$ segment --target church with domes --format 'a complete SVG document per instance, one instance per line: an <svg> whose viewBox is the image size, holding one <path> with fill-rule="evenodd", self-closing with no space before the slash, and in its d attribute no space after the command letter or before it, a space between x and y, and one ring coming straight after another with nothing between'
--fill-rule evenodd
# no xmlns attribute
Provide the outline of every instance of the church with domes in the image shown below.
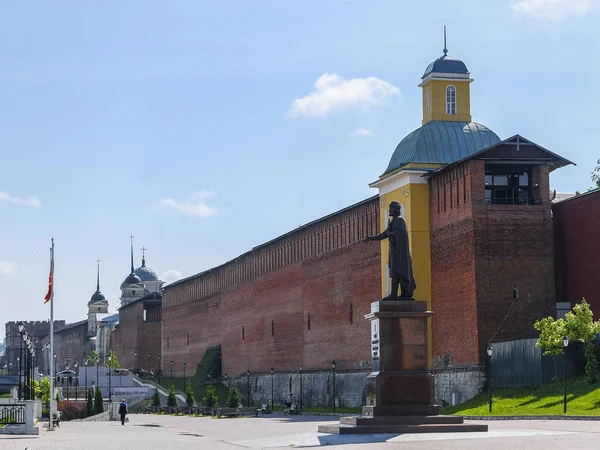
<svg viewBox="0 0 600 450"><path fill-rule="evenodd" d="M156 293L160 293L164 282L159 279L154 270L146 266L145 257L145 248L142 248L142 265L136 269L134 268L133 247L133 237L129 237L132 241L131 246L131 269L129 274L121 284L121 307L125 306L142 298L150 294Z"/></svg>

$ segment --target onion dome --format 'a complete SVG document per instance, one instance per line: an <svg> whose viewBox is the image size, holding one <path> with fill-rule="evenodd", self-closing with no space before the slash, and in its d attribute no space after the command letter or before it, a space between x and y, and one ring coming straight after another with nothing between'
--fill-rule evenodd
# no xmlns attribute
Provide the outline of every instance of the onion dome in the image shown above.
<svg viewBox="0 0 600 450"><path fill-rule="evenodd" d="M135 269L134 273L140 278L142 282L147 281L159 281L158 277L155 272L155 271L148 267L146 267L145 260L145 254L142 258L142 264L140 268ZM147 250L144 247L143 251Z"/></svg>

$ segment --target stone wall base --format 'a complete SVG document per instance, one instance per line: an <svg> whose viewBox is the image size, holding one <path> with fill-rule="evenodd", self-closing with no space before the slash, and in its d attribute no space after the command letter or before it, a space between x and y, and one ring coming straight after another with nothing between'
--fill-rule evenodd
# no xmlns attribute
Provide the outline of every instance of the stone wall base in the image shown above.
<svg viewBox="0 0 600 450"><path fill-rule="evenodd" d="M436 403L441 407L449 406L465 402L469 400L481 392L484 386L486 379L486 375L484 369L477 365L472 366L454 367L440 369L434 369L433 372L435 379L435 395Z"/></svg>

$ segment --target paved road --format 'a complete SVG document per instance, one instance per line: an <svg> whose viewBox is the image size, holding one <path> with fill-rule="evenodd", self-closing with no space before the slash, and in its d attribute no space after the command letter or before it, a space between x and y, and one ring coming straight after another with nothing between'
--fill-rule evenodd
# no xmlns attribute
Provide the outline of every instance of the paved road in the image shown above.
<svg viewBox="0 0 600 450"><path fill-rule="evenodd" d="M317 425L337 419L320 416L266 417L254 418L223 419L143 415L131 415L130 420L124 427L118 422L63 422L58 430L53 432L42 430L39 437L13 437L0 434L0 449L5 450L80 450L193 449L228 450L250 448L287 449L295 447L312 447L322 445L342 445L339 450L382 450L445 449L470 450L507 448L511 450L589 450L600 448L600 421L486 421L491 430L487 433L430 434L346 436L325 435L316 432Z"/></svg>

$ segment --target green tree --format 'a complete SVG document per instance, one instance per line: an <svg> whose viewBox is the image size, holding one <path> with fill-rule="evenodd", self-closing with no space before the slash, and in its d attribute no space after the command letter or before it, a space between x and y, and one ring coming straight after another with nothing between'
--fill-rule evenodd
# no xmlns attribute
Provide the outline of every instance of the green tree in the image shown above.
<svg viewBox="0 0 600 450"><path fill-rule="evenodd" d="M193 387L192 388L192 383L188 382L186 384L185 394L186 396L186 405L191 408L194 404L195 403Z"/></svg>
<svg viewBox="0 0 600 450"><path fill-rule="evenodd" d="M594 183L595 183L597 188L600 188L600 158L597 162L597 164L591 173L591 178Z"/></svg>
<svg viewBox="0 0 600 450"><path fill-rule="evenodd" d="M89 362L91 365L95 365L99 363L99 353L95 350L91 350L91 351L87 358Z"/></svg>
<svg viewBox="0 0 600 450"><path fill-rule="evenodd" d="M120 364L117 358L116 359L116 354L111 350L109 350L109 354L108 356L105 360L105 367L111 370L117 369L120 368Z"/></svg>
<svg viewBox="0 0 600 450"><path fill-rule="evenodd" d="M94 406L94 413L97 414L104 412L103 405L103 399L102 394L99 388L96 388Z"/></svg>
<svg viewBox="0 0 600 450"><path fill-rule="evenodd" d="M86 417L88 417L94 415L94 405L93 401L92 390L88 388L87 393L86 413Z"/></svg>
<svg viewBox="0 0 600 450"><path fill-rule="evenodd" d="M152 399L152 406L160 406L160 395L157 388L157 390L154 393Z"/></svg>
<svg viewBox="0 0 600 450"><path fill-rule="evenodd" d="M226 405L229 407L237 407L240 405L241 401L241 396L238 390L235 386L232 386L228 391L228 393L226 401Z"/></svg>
<svg viewBox="0 0 600 450"><path fill-rule="evenodd" d="M586 381L591 384L597 381L598 377L598 362L594 353L594 342L597 335L600 331L600 321L593 322L593 313L589 306L584 298L581 302L573 307L573 311L566 314L564 319L559 319L555 320L550 317L539 320L535 322L534 326L540 333L536 346L543 349L545 355L554 355L561 354L563 350L562 338L566 336L572 341L583 342L586 360Z"/></svg>
<svg viewBox="0 0 600 450"><path fill-rule="evenodd" d="M204 398L203 399L203 405L207 407L213 407L217 405L218 403L218 396L217 396L215 388L212 386L208 386L206 390L206 394Z"/></svg>
<svg viewBox="0 0 600 450"><path fill-rule="evenodd" d="M43 403L49 403L50 401L50 378L45 376L42 380L41 394L41 398Z"/></svg>
<svg viewBox="0 0 600 450"><path fill-rule="evenodd" d="M170 384L169 389L169 393L167 399L167 406L172 407L177 407L178 401L175 392L175 386Z"/></svg>

